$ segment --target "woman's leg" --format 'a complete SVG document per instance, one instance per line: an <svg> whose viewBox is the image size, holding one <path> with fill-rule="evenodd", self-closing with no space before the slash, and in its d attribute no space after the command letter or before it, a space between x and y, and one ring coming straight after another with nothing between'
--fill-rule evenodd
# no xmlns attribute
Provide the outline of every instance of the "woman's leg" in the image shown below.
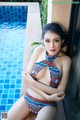
<svg viewBox="0 0 80 120"><path fill-rule="evenodd" d="M27 104L24 98L24 96L22 96L19 100L18 98L18 102L17 100L13 106L12 106L8 112L8 120L22 120L26 117L31 113Z"/></svg>
<svg viewBox="0 0 80 120"><path fill-rule="evenodd" d="M55 106L47 106L45 107L44 107L39 111L37 116L35 120L54 120L55 118L55 116L57 111L57 107Z"/></svg>
<svg viewBox="0 0 80 120"><path fill-rule="evenodd" d="M36 114L32 113L30 113L28 117L23 120L35 120L36 116Z"/></svg>

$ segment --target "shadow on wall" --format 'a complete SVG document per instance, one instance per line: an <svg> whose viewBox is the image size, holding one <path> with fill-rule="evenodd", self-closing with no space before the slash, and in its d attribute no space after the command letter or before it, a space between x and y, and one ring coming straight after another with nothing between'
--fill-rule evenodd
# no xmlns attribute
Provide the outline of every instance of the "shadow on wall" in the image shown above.
<svg viewBox="0 0 80 120"><path fill-rule="evenodd" d="M73 55L72 53L72 63L69 79L68 86L66 92L67 96L66 94L65 100L65 104L66 108L67 116L68 117L67 120L80 120L80 27L79 27L76 32L74 40L74 43L72 51Z"/></svg>

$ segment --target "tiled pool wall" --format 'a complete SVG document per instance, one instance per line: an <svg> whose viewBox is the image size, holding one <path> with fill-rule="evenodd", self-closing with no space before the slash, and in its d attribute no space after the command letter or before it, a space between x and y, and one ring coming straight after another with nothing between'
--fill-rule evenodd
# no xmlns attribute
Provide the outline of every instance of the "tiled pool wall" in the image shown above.
<svg viewBox="0 0 80 120"><path fill-rule="evenodd" d="M21 83L22 79L21 75L21 71L23 66L23 60L25 39L26 33L26 27L27 15L28 7L26 6L0 6L0 112L4 112L9 110L13 103L20 97Z"/></svg>
<svg viewBox="0 0 80 120"><path fill-rule="evenodd" d="M0 23L7 22L8 23L15 22L19 22L19 24L23 23L23 21L26 25L27 13L28 7L26 6L0 6Z"/></svg>

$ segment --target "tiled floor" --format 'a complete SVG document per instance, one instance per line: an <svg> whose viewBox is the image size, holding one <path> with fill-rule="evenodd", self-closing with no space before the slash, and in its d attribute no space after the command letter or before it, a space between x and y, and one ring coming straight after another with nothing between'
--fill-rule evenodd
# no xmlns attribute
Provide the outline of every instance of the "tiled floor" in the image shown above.
<svg viewBox="0 0 80 120"><path fill-rule="evenodd" d="M7 16L9 21L10 20L8 15L6 13L6 17L4 19L1 10L3 10L4 9L0 7L0 11L2 18L1 17L0 20L0 112L8 111L9 109L12 105L20 96L21 82L22 78L21 76L21 72L23 65L23 57L24 53L25 37L26 33L25 32L26 25L26 19L25 20L24 22L24 19L21 20L22 19L18 18L22 16L18 15L17 13L21 13L19 12L22 11L21 14L22 15L23 11L25 13L24 16L27 15L27 7L23 7L18 9L18 7L17 6L17 11L16 16L14 17L14 22L10 21L8 23L7 18L5 23L5 19ZM11 8L13 13L14 13L14 7L8 8L4 7L5 11L5 13L7 10L9 15L12 14L11 12ZM18 19L20 19L20 22L18 21L16 21ZM15 18L17 16L17 19L15 20ZM24 18L27 18L28 17L22 17ZM9 12L10 9L10 14ZM1 20L2 19L2 22Z"/></svg>

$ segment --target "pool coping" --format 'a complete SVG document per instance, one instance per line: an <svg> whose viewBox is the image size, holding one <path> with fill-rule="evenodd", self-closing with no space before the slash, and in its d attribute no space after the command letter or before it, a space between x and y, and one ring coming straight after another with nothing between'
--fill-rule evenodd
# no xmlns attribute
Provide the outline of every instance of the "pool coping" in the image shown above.
<svg viewBox="0 0 80 120"><path fill-rule="evenodd" d="M29 62L31 55L31 43L34 41L40 41L41 37L42 28L41 25L40 11L39 7L39 3L37 1L36 3L32 2L22 2L24 3L20 2L0 2L0 6L28 6L27 21L26 34L25 47L24 51L23 66L23 72L26 71L27 66ZM24 83L22 83L21 95L22 94L24 94L26 89L25 88Z"/></svg>

